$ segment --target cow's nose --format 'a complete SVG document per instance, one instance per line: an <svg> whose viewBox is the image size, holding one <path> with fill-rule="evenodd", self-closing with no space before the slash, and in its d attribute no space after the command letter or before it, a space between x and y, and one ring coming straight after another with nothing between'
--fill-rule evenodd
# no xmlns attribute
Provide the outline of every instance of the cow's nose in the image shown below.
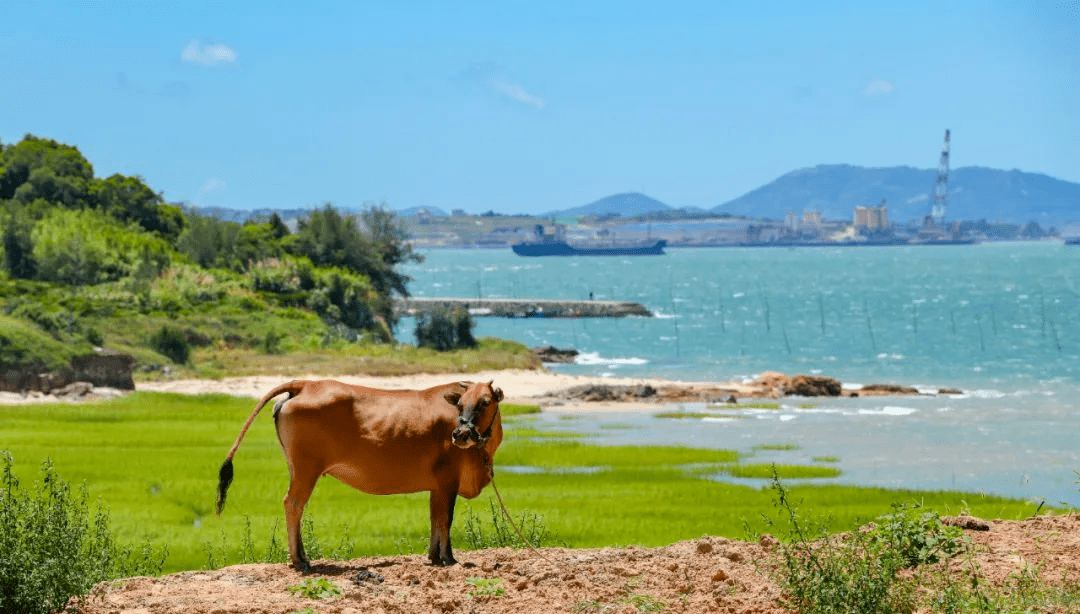
<svg viewBox="0 0 1080 614"><path fill-rule="evenodd" d="M454 444L461 448L469 447L469 445L473 443L471 435L471 430L463 427L459 427L453 431L451 437Z"/></svg>

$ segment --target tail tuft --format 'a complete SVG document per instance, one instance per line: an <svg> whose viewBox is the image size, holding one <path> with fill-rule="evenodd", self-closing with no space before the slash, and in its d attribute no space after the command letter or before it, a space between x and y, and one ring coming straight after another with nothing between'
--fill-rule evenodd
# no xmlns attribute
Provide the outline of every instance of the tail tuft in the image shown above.
<svg viewBox="0 0 1080 614"><path fill-rule="evenodd" d="M225 504L227 491L233 479L233 468L232 459L228 458L222 465L219 472L218 496L216 508L216 513L220 515Z"/></svg>

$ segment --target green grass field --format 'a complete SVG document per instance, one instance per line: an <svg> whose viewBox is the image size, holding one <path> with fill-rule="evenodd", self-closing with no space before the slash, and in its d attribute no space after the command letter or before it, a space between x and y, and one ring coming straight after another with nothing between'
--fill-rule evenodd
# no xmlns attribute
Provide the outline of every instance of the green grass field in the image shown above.
<svg viewBox="0 0 1080 614"><path fill-rule="evenodd" d="M289 480L268 410L254 423L234 461L236 474L223 516L213 516L218 468L255 402L221 395L193 396L138 392L122 399L97 404L0 406L0 447L15 456L17 474L29 485L44 458L52 457L59 475L75 485L85 482L93 500L98 498L108 507L120 541L168 544L167 572L242 561L244 545L261 558L270 547L272 533L280 546L284 541L282 501ZM766 479L757 488L712 481L705 476L721 473L766 477L766 467L742 464L736 452L663 447L590 446L587 437L568 437L534 428L525 408L506 418L507 436L496 458L496 482L512 514L538 514L556 540L571 546L662 545L707 534L741 538L750 530L767 530L760 516L777 514ZM357 556L424 552L428 533L427 493L379 497L361 493L328 478L317 487L306 515L325 554L337 549ZM964 510L989 519L1028 517L1035 508L1026 502L963 493L915 492L841 486L795 486L789 490L806 512L829 518L837 529L887 513L892 502L918 500L945 514ZM454 540L462 551L461 530L466 516L490 517L491 488L473 501L459 500ZM780 477L799 477L835 471L783 465ZM530 467L527 473L509 471L510 467Z"/></svg>

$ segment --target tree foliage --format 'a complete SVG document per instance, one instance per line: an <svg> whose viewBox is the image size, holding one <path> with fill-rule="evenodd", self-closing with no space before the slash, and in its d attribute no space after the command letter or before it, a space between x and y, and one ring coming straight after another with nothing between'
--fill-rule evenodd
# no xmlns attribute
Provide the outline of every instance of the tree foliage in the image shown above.
<svg viewBox="0 0 1080 614"><path fill-rule="evenodd" d="M426 313L419 314L416 319L415 335L418 347L426 347L440 351L446 351L455 349L475 347L477 343L472 333L474 323L469 312L461 308L453 310L441 309Z"/></svg>
<svg viewBox="0 0 1080 614"><path fill-rule="evenodd" d="M38 222L32 230L33 256L37 279L74 285L90 285L132 276L147 259L160 271L169 265L169 248L163 241L149 234L137 232L122 226L117 222L87 210L74 211L63 209L54 209Z"/></svg>
<svg viewBox="0 0 1080 614"><path fill-rule="evenodd" d="M241 224L220 220L169 204L140 177L115 174L105 178L94 178L93 168L76 147L29 135L14 145L0 145L0 234L3 268L11 278L80 286L127 280L140 299L139 309L157 309L171 313L184 309L185 295L175 294L176 301L149 300L151 288L168 283L161 272L194 266L250 276L247 283L267 301L312 311L324 319L327 325L353 339L366 330L383 339L392 340L391 328L395 323L392 294L406 295L409 278L399 270L400 265L421 260L408 243L404 223L382 207L371 208L358 215L344 215L328 203L298 222L300 228L294 235L278 214Z"/></svg>

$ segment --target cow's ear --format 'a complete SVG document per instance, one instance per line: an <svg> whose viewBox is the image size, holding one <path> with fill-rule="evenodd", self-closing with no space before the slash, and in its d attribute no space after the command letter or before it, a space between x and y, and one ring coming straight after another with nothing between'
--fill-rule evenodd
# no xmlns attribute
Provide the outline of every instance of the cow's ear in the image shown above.
<svg viewBox="0 0 1080 614"><path fill-rule="evenodd" d="M503 391L499 388L492 388L493 396L496 402L500 402L504 399Z"/></svg>
<svg viewBox="0 0 1080 614"><path fill-rule="evenodd" d="M443 395L445 400L452 405L457 406L461 397L462 397L462 392L456 391L449 391Z"/></svg>

